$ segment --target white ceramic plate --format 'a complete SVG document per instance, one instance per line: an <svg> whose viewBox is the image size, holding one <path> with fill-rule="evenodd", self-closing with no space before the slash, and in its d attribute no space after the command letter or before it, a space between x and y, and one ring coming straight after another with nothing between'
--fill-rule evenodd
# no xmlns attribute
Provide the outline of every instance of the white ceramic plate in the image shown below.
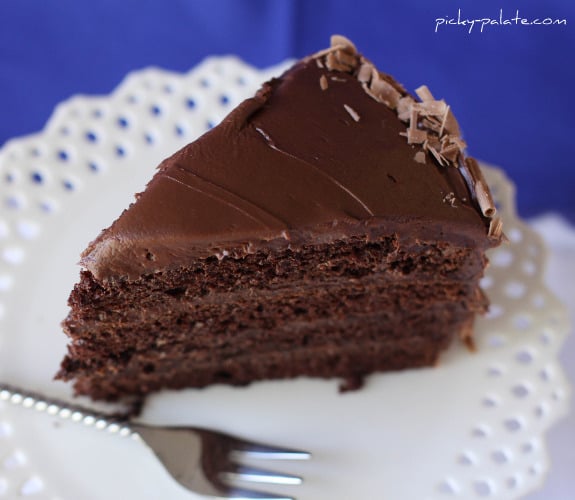
<svg viewBox="0 0 575 500"><path fill-rule="evenodd" d="M292 493L301 499L328 500L368 499L517 498L541 485L549 465L543 434L567 410L568 386L556 356L568 329L565 310L542 284L544 249L538 238L515 215L512 188L500 171L485 167L503 216L510 242L491 254L493 264L483 283L493 302L492 313L477 323L478 353L471 354L459 344L452 347L437 368L371 376L362 391L339 395L336 381L302 380L258 383L246 388L217 387L156 395L149 400L142 417L151 422L205 425L264 441L308 449L315 455L310 463L287 464L280 468L305 476L305 485L273 490ZM129 75L113 94L103 97L76 97L60 105L42 133L9 142L0 153L0 380L64 399L70 398L70 386L51 380L65 351L66 340L58 325L67 313L66 299L80 272L75 263L86 244L121 212L150 178L158 162L214 124L280 67L260 72L232 57L210 58L184 76L153 68ZM25 495L54 499L187 499L196 497L178 486L140 443L0 402L0 499Z"/></svg>

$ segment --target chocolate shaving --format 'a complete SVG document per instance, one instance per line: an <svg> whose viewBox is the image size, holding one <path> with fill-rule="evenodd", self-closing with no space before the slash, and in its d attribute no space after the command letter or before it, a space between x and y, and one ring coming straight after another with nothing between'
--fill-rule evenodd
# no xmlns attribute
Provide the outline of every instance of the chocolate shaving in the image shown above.
<svg viewBox="0 0 575 500"><path fill-rule="evenodd" d="M416 128L410 127L407 132L406 137L407 135L408 144L423 144L427 139L427 134L425 130L421 130Z"/></svg>
<svg viewBox="0 0 575 500"><path fill-rule="evenodd" d="M439 131L439 135L440 137L442 136L445 129L446 124L448 116L449 116L450 108L450 107L451 106L447 105L444 115L442 119L441 126Z"/></svg>
<svg viewBox="0 0 575 500"><path fill-rule="evenodd" d="M415 161L419 163L425 164L426 162L426 157L424 152L423 151L419 151L415 154L414 159Z"/></svg>
<svg viewBox="0 0 575 500"><path fill-rule="evenodd" d="M436 118L428 116L425 116L421 121L421 125L425 128L436 133L440 136L439 132L441 128L441 125Z"/></svg>
<svg viewBox="0 0 575 500"><path fill-rule="evenodd" d="M351 40L342 35L335 34L330 37L330 43L331 47L341 47L352 53L357 53L357 49Z"/></svg>
<svg viewBox="0 0 575 500"><path fill-rule="evenodd" d="M414 90L416 91L415 92L420 99L424 102L431 102L435 101L435 100L429 89L426 85L423 85Z"/></svg>
<svg viewBox="0 0 575 500"><path fill-rule="evenodd" d="M355 53L350 54L342 50L340 50L335 52L334 53L338 61L338 62L352 69L357 65L357 59Z"/></svg>
<svg viewBox="0 0 575 500"><path fill-rule="evenodd" d="M371 92L379 98L385 104L392 109L396 109L401 98L401 94L390 84L386 81L380 78L374 79L372 77L370 88Z"/></svg>
<svg viewBox="0 0 575 500"><path fill-rule="evenodd" d="M339 63L334 53L332 52L331 52L327 54L325 63L328 70L333 71L337 70L340 71L344 71L345 67Z"/></svg>
<svg viewBox="0 0 575 500"><path fill-rule="evenodd" d="M427 150L429 151L439 164L441 166L448 166L448 162L447 161L434 147L428 145Z"/></svg>
<svg viewBox="0 0 575 500"><path fill-rule="evenodd" d="M494 217L496 210L491 194L478 164L474 158L469 157L465 159L465 164L471 177L476 198L483 215L490 218Z"/></svg>
<svg viewBox="0 0 575 500"><path fill-rule="evenodd" d="M454 193L452 192L450 192L443 198L443 202L446 203L450 204L453 207L457 206L456 205L456 198Z"/></svg>
<svg viewBox="0 0 575 500"><path fill-rule="evenodd" d="M460 153L460 150L458 146L454 144L450 144L446 146L442 146L442 149L440 150L440 154L453 164L455 163Z"/></svg>
<svg viewBox="0 0 575 500"><path fill-rule="evenodd" d="M461 132L458 123L449 107L446 112L445 123L444 128L447 133L456 136L461 136Z"/></svg>
<svg viewBox="0 0 575 500"><path fill-rule="evenodd" d="M482 183L478 183L475 187L477 200L483 215L490 218L494 216L496 212L496 207L495 207L491 198L491 195L486 185Z"/></svg>
<svg viewBox="0 0 575 500"><path fill-rule="evenodd" d="M322 75L319 81L321 89L324 91L328 88L328 81L325 75Z"/></svg>
<svg viewBox="0 0 575 500"><path fill-rule="evenodd" d="M363 62L359 69L357 76L358 81L362 83L367 83L371 80L372 76L373 65L370 64L366 62Z"/></svg>
<svg viewBox="0 0 575 500"><path fill-rule="evenodd" d="M343 105L343 106L350 116L357 122L360 120L360 117L358 113L352 108L346 104Z"/></svg>
<svg viewBox="0 0 575 500"><path fill-rule="evenodd" d="M488 237L495 239L497 239L501 238L502 234L503 225L502 221L500 217L496 217L491 219L488 231Z"/></svg>
<svg viewBox="0 0 575 500"><path fill-rule="evenodd" d="M447 107L446 103L442 100L443 101L428 101L420 103L414 103L412 107L416 107L418 111L421 116L427 116L442 117L445 115Z"/></svg>
<svg viewBox="0 0 575 500"><path fill-rule="evenodd" d="M367 84L367 83L363 82L362 85L363 88L366 93L367 94L376 101L379 102L381 102L379 98L374 94L371 91Z"/></svg>
<svg viewBox="0 0 575 500"><path fill-rule="evenodd" d="M413 98L410 96L403 96L398 102L397 109L398 117L401 121L408 122L410 118L411 114L411 107L414 102Z"/></svg>

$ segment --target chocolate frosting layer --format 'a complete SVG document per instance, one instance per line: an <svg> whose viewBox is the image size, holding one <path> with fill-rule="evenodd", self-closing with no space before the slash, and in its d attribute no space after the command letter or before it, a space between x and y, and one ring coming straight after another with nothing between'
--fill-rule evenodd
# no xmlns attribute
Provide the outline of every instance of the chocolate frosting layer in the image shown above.
<svg viewBox="0 0 575 500"><path fill-rule="evenodd" d="M393 108L374 99L358 79L357 67L329 69L322 63L326 54L319 54L299 62L280 77L265 84L254 97L246 100L228 115L222 123L163 162L143 194L84 251L81 263L99 279L123 276L134 278L141 274L183 264L199 257L235 255L252 251L260 245L296 245L317 238L327 241L351 234L371 234L378 231L405 231L405 224L411 224L411 237L456 238L460 243L487 247L492 243L488 237L489 219L483 215L464 172L454 166L439 165L430 154L415 156L424 149L418 144L409 144L405 136L406 126ZM402 95L406 92L388 76L383 75ZM356 61L361 57L352 53Z"/></svg>

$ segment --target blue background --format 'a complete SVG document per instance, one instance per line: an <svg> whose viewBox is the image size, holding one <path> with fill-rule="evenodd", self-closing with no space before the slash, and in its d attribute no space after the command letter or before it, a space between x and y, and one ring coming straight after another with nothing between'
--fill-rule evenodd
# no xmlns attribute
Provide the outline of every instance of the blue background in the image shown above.
<svg viewBox="0 0 575 500"><path fill-rule="evenodd" d="M331 33L341 33L352 39L360 50L384 71L392 74L411 91L425 82L437 98L445 98L452 107L462 127L472 155L505 168L518 187L519 211L524 217L557 210L575 222L575 129L574 124L575 66L575 1L569 0L410 0L400 1L298 0L58 0L0 0L0 145L12 137L40 131L57 103L77 93L108 94L129 71L153 65L184 72L211 54L235 54L261 68L289 58L304 56L327 46ZM501 8L506 18L514 17L518 8L522 17L567 19L567 26L491 26L480 32L477 25L470 34L467 27L443 25L436 34L436 18L456 17L459 8L464 18L498 18Z"/></svg>

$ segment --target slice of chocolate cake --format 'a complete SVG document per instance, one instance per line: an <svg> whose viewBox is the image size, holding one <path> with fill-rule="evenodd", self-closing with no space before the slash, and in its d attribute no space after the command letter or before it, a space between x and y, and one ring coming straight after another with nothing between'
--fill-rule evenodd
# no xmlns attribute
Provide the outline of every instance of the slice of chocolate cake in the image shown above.
<svg viewBox="0 0 575 500"><path fill-rule="evenodd" d="M487 308L478 283L486 264L484 251L501 240L501 226L476 161L464 155L465 144L449 107L421 86L412 97L391 77L378 71L344 37L334 36L330 48L300 61L280 77L264 84L256 96L241 103L222 123L163 162L146 189L127 210L84 251L81 262L84 270L69 299L71 310L63 326L71 341L58 378L74 381L77 393L103 399L142 395L163 388L203 387L215 383L244 384L259 380L302 376L343 378L350 388L371 372L433 365L455 336L471 341L473 317Z"/></svg>

